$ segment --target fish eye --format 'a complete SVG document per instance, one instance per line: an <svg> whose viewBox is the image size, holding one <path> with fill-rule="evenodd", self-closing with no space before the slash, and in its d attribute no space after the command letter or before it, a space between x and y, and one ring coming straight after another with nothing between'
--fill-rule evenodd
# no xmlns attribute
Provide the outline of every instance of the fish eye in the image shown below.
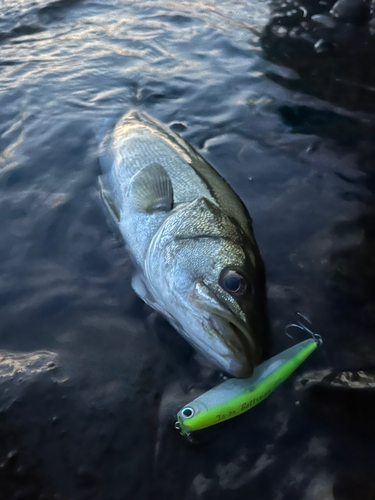
<svg viewBox="0 0 375 500"><path fill-rule="evenodd" d="M193 409L189 407L185 407L181 412L183 417L186 418L190 418L194 415L194 411Z"/></svg>
<svg viewBox="0 0 375 500"><path fill-rule="evenodd" d="M236 296L241 296L246 292L247 288L247 283L245 278L240 274L237 271L225 269L221 274L219 282L223 289L229 293Z"/></svg>

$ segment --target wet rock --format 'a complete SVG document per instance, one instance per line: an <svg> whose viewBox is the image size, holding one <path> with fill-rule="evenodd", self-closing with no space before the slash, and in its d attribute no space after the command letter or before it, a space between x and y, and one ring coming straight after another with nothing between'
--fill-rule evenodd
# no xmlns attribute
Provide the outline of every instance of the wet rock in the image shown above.
<svg viewBox="0 0 375 500"><path fill-rule="evenodd" d="M130 384L128 374L121 371L97 384L90 370L90 377L73 367L63 356L46 351L35 351L28 353L0 351L0 500L24 499L49 500L119 498L151 498L148 494L153 484L142 480L152 468L153 454L153 439L156 432L158 403L155 399L154 368L144 370L134 383ZM145 451L144 453L127 453L135 447ZM173 420L170 426L172 435L179 439L173 428ZM106 496L108 483L110 483L110 494Z"/></svg>
<svg viewBox="0 0 375 500"><path fill-rule="evenodd" d="M364 22L368 19L369 13L369 5L362 0L338 0L333 6L330 12L333 16L343 21L357 24Z"/></svg>
<svg viewBox="0 0 375 500"><path fill-rule="evenodd" d="M297 390L303 391L303 403L308 406L310 413L320 420L331 425L333 429L338 431L343 428L354 433L367 436L374 435L373 417L375 409L375 371L353 370L323 370L307 373L298 378L296 385Z"/></svg>
<svg viewBox="0 0 375 500"><path fill-rule="evenodd" d="M327 41L323 39L319 39L314 45L314 49L316 53L323 53L333 50L334 46L332 43Z"/></svg>
<svg viewBox="0 0 375 500"><path fill-rule="evenodd" d="M39 431L32 426L31 422L33 418L29 405L25 404L25 398L32 397L37 406L37 414L42 415L46 412L49 404L48 398L44 392L46 388L54 388L68 378L59 365L57 354L49 351L15 352L0 350L0 357L0 499L36 500L42 498L59 498L54 490L37 460L30 457L30 452L25 442L34 434L39 441ZM20 426L24 412L26 416L25 423L25 431L21 438Z"/></svg>
<svg viewBox="0 0 375 500"><path fill-rule="evenodd" d="M322 14L317 14L312 16L311 15L311 20L327 28L335 28L337 25L337 23L331 16Z"/></svg>
<svg viewBox="0 0 375 500"><path fill-rule="evenodd" d="M332 370L323 370L314 372L307 373L300 377L297 382L297 387L307 387L318 384L326 385L332 388L337 388L357 390L365 390L372 389L375 396L375 371L366 371L362 370L356 371L342 370L344 371Z"/></svg>
<svg viewBox="0 0 375 500"><path fill-rule="evenodd" d="M184 132L186 129L187 128L185 124L180 122L174 122L170 124L170 128L175 131L179 133Z"/></svg>
<svg viewBox="0 0 375 500"><path fill-rule="evenodd" d="M293 70L299 76L298 80L281 77L277 74L271 73L272 80L292 91L301 91L352 111L357 110L368 112L375 112L375 95L374 91L375 71L369 61L373 60L375 52L375 1L365 0L333 0L325 2L300 2L305 13L303 17L296 15L290 16L284 3L275 3L274 15L264 29L260 40L265 57L272 62Z"/></svg>
<svg viewBox="0 0 375 500"><path fill-rule="evenodd" d="M29 353L15 353L7 351L0 351L0 382L6 379L14 378L19 381L23 381L44 371L53 370L56 366L57 354L49 351L36 351Z"/></svg>

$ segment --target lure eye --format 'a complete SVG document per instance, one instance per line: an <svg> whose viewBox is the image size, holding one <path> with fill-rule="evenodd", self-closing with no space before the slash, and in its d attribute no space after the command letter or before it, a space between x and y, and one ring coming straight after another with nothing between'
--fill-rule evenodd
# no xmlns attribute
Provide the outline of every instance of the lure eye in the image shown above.
<svg viewBox="0 0 375 500"><path fill-rule="evenodd" d="M187 419L187 418L191 418L194 414L194 410L192 408L188 407L187 407L183 409L181 413L183 417Z"/></svg>
<svg viewBox="0 0 375 500"><path fill-rule="evenodd" d="M233 270L224 270L221 274L219 282L223 289L232 295L237 296L241 296L246 292L247 288L247 283L245 279L242 275L237 272Z"/></svg>

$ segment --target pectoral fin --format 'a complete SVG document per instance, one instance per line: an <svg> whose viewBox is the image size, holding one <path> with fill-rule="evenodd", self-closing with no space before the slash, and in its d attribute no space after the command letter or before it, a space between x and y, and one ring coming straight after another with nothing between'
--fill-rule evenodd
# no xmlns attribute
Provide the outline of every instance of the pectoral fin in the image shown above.
<svg viewBox="0 0 375 500"><path fill-rule="evenodd" d="M136 207L141 211L148 213L152 213L156 211L168 211L172 209L173 203L173 192L171 180L167 172L160 164L155 163L146 167L136 174L133 178L129 188L129 195Z"/></svg>

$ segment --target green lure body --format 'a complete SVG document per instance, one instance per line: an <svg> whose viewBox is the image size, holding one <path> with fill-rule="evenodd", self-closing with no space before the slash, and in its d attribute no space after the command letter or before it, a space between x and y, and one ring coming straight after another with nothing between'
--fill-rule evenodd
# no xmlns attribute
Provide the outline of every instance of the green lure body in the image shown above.
<svg viewBox="0 0 375 500"><path fill-rule="evenodd" d="M233 378L229 379L203 394L181 409L177 415L177 426L182 434L187 434L219 423L244 413L268 397L281 383L287 379L316 348L318 344L314 339L308 339L288 349L257 366L254 370L252 376L246 379L239 379Z"/></svg>

